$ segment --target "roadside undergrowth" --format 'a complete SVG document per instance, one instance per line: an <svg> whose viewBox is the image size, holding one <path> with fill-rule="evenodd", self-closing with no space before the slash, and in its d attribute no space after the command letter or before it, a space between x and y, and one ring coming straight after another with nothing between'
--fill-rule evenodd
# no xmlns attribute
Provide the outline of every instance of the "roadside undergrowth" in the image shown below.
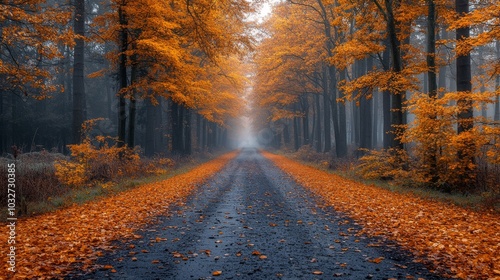
<svg viewBox="0 0 500 280"><path fill-rule="evenodd" d="M111 248L111 241L141 238L134 233L143 225L154 222L154 217L167 213L171 204L176 202L192 193L195 189L223 168L227 162L236 156L239 152L235 151L222 156L201 165L187 172L162 181L149 183L99 200L85 203L38 216L19 219L16 226L16 242L15 246L16 260L16 273L8 276L18 279L36 278L47 279L61 277L76 268L85 270L91 267L95 259ZM0 254L6 256L10 250L8 246L0 246ZM8 231L0 231L0 239L6 242ZM3 268L6 272L8 265L5 261Z"/></svg>
<svg viewBox="0 0 500 280"><path fill-rule="evenodd" d="M210 158L199 158L181 161L177 160L175 166L163 170L163 173L150 175L146 173L144 177L134 177L124 178L115 182L96 183L89 186L85 186L78 188L70 188L64 193L60 195L50 197L41 201L28 202L27 206L29 211L28 216L34 216L72 206L74 204L81 204L111 195L115 195L121 192L126 191L141 185L157 182L165 180L177 175L188 172L192 169L216 157L211 155ZM0 218L5 219L6 213L0 213Z"/></svg>
<svg viewBox="0 0 500 280"><path fill-rule="evenodd" d="M387 181L374 179L364 179L357 174L355 167L356 163L346 160L347 163L341 164L332 169L329 161L315 160L310 161L302 159L293 154L285 153L280 153L279 150L276 154L286 157L301 163L302 164L325 172L330 174L334 174L344 178L350 180L366 185L373 185L398 193L415 195L421 198L435 200L447 203L452 203L460 207L470 209L477 211L488 210L493 210L500 214L500 205L490 202L487 197L480 194L464 194L455 192L449 193L429 188L405 186L401 186L391 181Z"/></svg>
<svg viewBox="0 0 500 280"><path fill-rule="evenodd" d="M465 279L500 279L500 215L492 211L479 212L466 209L447 203L425 199L409 193L397 193L371 185L367 185L307 166L279 155L263 152L264 156L272 161L296 181L320 196L338 211L345 213L360 223L363 227L361 233L365 233L371 236L381 236L395 241L413 253L418 261L424 262L436 272L447 277L457 277Z"/></svg>

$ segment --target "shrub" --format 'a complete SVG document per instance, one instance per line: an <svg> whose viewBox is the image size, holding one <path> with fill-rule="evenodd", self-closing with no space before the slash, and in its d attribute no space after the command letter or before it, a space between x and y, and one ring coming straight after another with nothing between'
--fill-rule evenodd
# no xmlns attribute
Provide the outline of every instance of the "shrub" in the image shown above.
<svg viewBox="0 0 500 280"><path fill-rule="evenodd" d="M314 148L310 145L305 145L301 147L291 156L294 158L303 161L319 163L330 160L329 159L329 155L328 154L320 153L316 152Z"/></svg>
<svg viewBox="0 0 500 280"><path fill-rule="evenodd" d="M59 181L55 175L55 169L53 165L54 160L65 159L64 155L56 153L50 153L46 151L20 154L15 161L16 166L16 197L18 209L18 214L28 214L27 203L37 201L45 200L52 196L56 196L65 192L65 188L60 185ZM0 181L0 201L6 201L7 197L7 176L1 176ZM0 174L7 174L7 164L14 161L14 159L0 158Z"/></svg>
<svg viewBox="0 0 500 280"><path fill-rule="evenodd" d="M127 176L128 177L136 176L140 170L140 157L136 151L125 146L118 146L119 142L114 137L100 136L91 136L91 131L96 122L102 119L94 119L85 122L82 126L82 130L85 136L81 144L69 145L72 157L68 160L65 159L56 161L55 165L56 171L56 175L63 184L73 187L84 186L96 182L104 182L113 180Z"/></svg>
<svg viewBox="0 0 500 280"><path fill-rule="evenodd" d="M154 175L159 175L166 174L168 170L175 166L175 161L169 158L153 158L153 159L146 161L144 164L140 165L144 168L144 173Z"/></svg>
<svg viewBox="0 0 500 280"><path fill-rule="evenodd" d="M371 151L362 158L358 167L359 174L366 178L374 179L387 178L394 179L405 185L423 185L448 192L457 192L468 194L486 192L499 194L498 173L494 171L500 166L500 130L499 123L487 118L477 116L466 121L473 123L473 128L457 134L457 126L464 121L456 117L458 113L463 112L464 108L457 100L470 100L476 107L493 101L493 95L484 93L478 94L466 94L460 93L446 93L439 97L431 97L426 94L414 94L409 101L408 110L416 117L409 125L400 127L399 139L407 146L406 151L389 150L385 151Z"/></svg>
<svg viewBox="0 0 500 280"><path fill-rule="evenodd" d="M395 184L400 186L415 187L419 187L428 183L429 177L424 176L416 158L409 155L405 150L397 149L389 149L385 150L363 150L367 153L359 159L359 163L356 167L356 174L367 180L393 180Z"/></svg>

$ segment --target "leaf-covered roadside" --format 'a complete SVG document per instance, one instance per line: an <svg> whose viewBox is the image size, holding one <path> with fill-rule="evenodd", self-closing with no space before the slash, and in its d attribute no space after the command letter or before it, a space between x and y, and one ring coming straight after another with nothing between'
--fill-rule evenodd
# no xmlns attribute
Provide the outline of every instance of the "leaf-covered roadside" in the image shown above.
<svg viewBox="0 0 500 280"><path fill-rule="evenodd" d="M232 152L204 164L186 173L158 182L152 183L100 200L60 210L40 216L18 220L16 231L16 272L13 276L18 279L33 278L51 278L61 276L78 266L83 269L90 267L95 259L105 250L110 249L110 241L121 239L139 238L133 233L143 225L153 221L153 218L168 211L170 204L188 195L198 186L220 170L228 161L236 156L237 152ZM7 230L2 230L0 234L0 240L7 244ZM7 255L8 246L0 246L0 253L3 257ZM7 271L7 263L3 262L3 271Z"/></svg>
<svg viewBox="0 0 500 280"><path fill-rule="evenodd" d="M445 276L457 277L467 279L500 279L500 215L486 212L476 212L445 203L427 200L407 194L399 194L375 187L359 183L306 166L284 157L268 153L262 153L269 159L298 182L321 196L337 210L346 213L364 226L363 232L370 235L381 236L394 240L414 253L418 260L428 263L439 273Z"/></svg>

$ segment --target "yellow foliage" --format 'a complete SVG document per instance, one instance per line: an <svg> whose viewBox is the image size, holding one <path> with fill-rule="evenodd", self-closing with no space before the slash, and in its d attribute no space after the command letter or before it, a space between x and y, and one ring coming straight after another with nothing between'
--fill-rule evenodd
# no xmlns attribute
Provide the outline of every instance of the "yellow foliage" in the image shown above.
<svg viewBox="0 0 500 280"><path fill-rule="evenodd" d="M415 119L400 136L403 143L409 144L411 155L415 157L417 162L413 169L419 174L415 178L426 178L421 183L429 183L432 178L436 187L447 185L455 190L459 186L474 186L477 174L477 165L476 161L484 151L490 164L499 164L498 152L499 148L500 130L491 120L480 117L476 117L470 121L475 122L474 129L457 134L456 127L459 121L457 115L464 110L457 101L467 99L472 101L474 107L485 102L492 102L492 93L477 93L449 92L440 97L430 97L426 94L415 94L409 101L409 112L415 115ZM467 193L471 189L461 189Z"/></svg>
<svg viewBox="0 0 500 280"><path fill-rule="evenodd" d="M0 24L1 28L0 45L0 75L2 79L0 86L0 91L5 92L9 91L38 99L49 98L49 94L61 89L56 83L53 70L58 71L53 67L39 67L40 60L47 62L62 58L63 54L58 46L74 45L72 31L68 28L60 28L67 25L71 17L70 10L55 2L48 5L45 0L28 0L26 1L0 1Z"/></svg>
<svg viewBox="0 0 500 280"><path fill-rule="evenodd" d="M405 150L395 149L390 149L386 150L364 150L367 154L360 158L360 163L356 168L357 174L366 179L380 179L385 180L389 179L394 180L394 183L401 186L412 186L426 183L429 179L418 172L416 173L417 167L409 155Z"/></svg>
<svg viewBox="0 0 500 280"><path fill-rule="evenodd" d="M56 175L61 183L73 187L83 186L92 182L99 181L109 181L122 176L130 176L136 174L140 166L140 156L134 151L125 146L120 147L114 138L99 135L94 137L90 137L90 132L97 121L102 119L93 119L85 122L82 126L82 132L86 134L82 144L69 145L71 152L71 160L59 160L54 165L56 169Z"/></svg>
<svg viewBox="0 0 500 280"><path fill-rule="evenodd" d="M87 181L85 175L85 168L82 164L69 161L65 160L58 160L54 165L56 170L55 173L60 182L66 185L71 186L83 186Z"/></svg>
<svg viewBox="0 0 500 280"><path fill-rule="evenodd" d="M127 98L136 93L136 98L149 99L153 104L157 103L156 98L161 96L196 111L210 121L223 124L229 116L237 115L242 109L244 102L239 96L244 86L245 80L241 70L237 65L243 65L241 55L251 49L251 40L246 31L248 23L244 19L246 13L250 13L253 9L250 1L244 0L230 1L226 0L218 1L164 1L141 0L137 1L111 1L112 11L93 20L100 33L95 39L106 43L110 41L118 41L117 35L125 31L129 37L125 53L128 61L133 61L143 70L140 75L132 80L130 85L120 90L119 94ZM106 55L112 65L116 65L121 53L114 50ZM119 24L116 11L120 9L127 18L126 24ZM102 74L102 70L92 74L93 78Z"/></svg>

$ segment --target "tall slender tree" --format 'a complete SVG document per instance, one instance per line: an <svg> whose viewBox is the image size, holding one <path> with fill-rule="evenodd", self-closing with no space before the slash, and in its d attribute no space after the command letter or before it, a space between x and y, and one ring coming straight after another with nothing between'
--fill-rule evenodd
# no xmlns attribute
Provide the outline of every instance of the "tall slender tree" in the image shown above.
<svg viewBox="0 0 500 280"><path fill-rule="evenodd" d="M75 35L75 41L73 67L73 86L72 90L73 96L73 117L72 121L73 143L79 143L81 140L81 127L87 116L85 89L85 78L84 80L85 61L85 0L75 0L74 5L74 22L73 27Z"/></svg>

